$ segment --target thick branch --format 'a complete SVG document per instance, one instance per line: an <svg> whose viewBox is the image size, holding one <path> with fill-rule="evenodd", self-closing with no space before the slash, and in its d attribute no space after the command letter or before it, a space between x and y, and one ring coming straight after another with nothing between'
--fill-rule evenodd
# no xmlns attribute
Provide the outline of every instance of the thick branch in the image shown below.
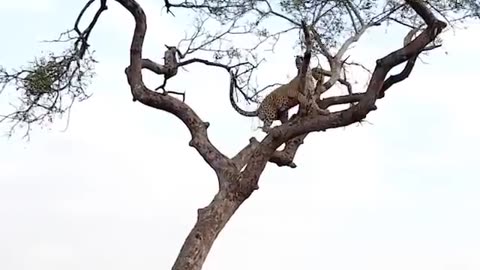
<svg viewBox="0 0 480 270"><path fill-rule="evenodd" d="M399 73L395 75L390 76L384 83L378 95L379 100L385 96L385 91L389 89L392 85L401 81L402 81L408 77L412 71L415 65L417 59L420 53L418 53L409 59L403 70ZM412 40L414 36L420 29L421 28L415 28L410 30L407 34L404 39L404 46L407 46ZM426 46L424 50L429 49Z"/></svg>
<svg viewBox="0 0 480 270"><path fill-rule="evenodd" d="M149 70L157 74L163 74L161 75L168 73L168 68L164 65L159 64L147 58L148 59L142 59L141 62L141 67Z"/></svg>
<svg viewBox="0 0 480 270"><path fill-rule="evenodd" d="M424 21L428 26L431 26L438 22L435 16L432 11L428 9L423 0L406 0L406 1L412 8Z"/></svg>
<svg viewBox="0 0 480 270"><path fill-rule="evenodd" d="M186 125L190 132L192 137L189 145L194 147L209 165L214 169L217 174L226 169L232 167L228 158L217 149L213 145L209 140L207 134L208 122L204 122L200 118L188 105L173 97L154 92L146 88L143 82L142 77L141 70L144 65L156 71L161 71L161 66L147 59L142 59L142 50L146 29L146 17L143 10L135 0L116 0L123 6L135 17L135 28L130 50L130 65L126 70L127 78L131 88L132 94L136 100L147 106L168 112L176 116Z"/></svg>
<svg viewBox="0 0 480 270"><path fill-rule="evenodd" d="M234 192L235 186L231 186L228 191L220 190L215 196L211 203L205 208L198 209L198 215L197 220L193 228L187 237L171 270L200 270L215 240L225 225L244 201L244 197L236 196Z"/></svg>
<svg viewBox="0 0 480 270"><path fill-rule="evenodd" d="M359 102L365 95L365 93L354 93L350 95L336 96L330 97L320 100L317 102L320 108L325 109L331 106L336 105L352 103Z"/></svg>
<svg viewBox="0 0 480 270"><path fill-rule="evenodd" d="M286 144L284 149L280 151L276 150L270 157L269 162L273 163L280 167L287 166L291 168L296 168L297 166L293 161L297 151L300 146L305 138L306 134L290 140ZM259 147L260 143L256 139L252 137L248 145L246 146L238 153L232 158L238 169L243 168L247 163L251 157L254 151Z"/></svg>
<svg viewBox="0 0 480 270"><path fill-rule="evenodd" d="M397 74L389 76L385 81L382 86L381 90L380 90L377 98L380 99L384 97L386 92L389 88L395 84L400 82L408 78L414 67L418 55L415 55L407 61L407 63L402 71ZM318 101L319 107L325 109L331 106L336 105L351 103L358 102L365 96L365 93L354 93L349 95L329 97L322 100Z"/></svg>

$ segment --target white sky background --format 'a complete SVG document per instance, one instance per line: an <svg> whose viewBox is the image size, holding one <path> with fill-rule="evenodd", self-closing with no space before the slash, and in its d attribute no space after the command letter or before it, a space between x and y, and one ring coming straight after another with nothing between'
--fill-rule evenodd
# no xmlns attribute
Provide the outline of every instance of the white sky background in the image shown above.
<svg viewBox="0 0 480 270"><path fill-rule="evenodd" d="M423 58L429 64L418 63L409 79L392 87L367 119L374 124L310 134L296 157L297 169L280 168L270 164L261 178L260 187L235 215L217 239L203 269L328 269L335 270L454 269L480 269L480 176L476 160L480 149L477 101L480 97L476 81L480 59L476 37L480 36L480 26L474 25L468 29L444 34L445 47ZM189 134L181 122L168 114L133 103L123 70L128 64L128 53L133 27L133 18L113 1L97 25L90 42L97 53L97 77L89 89L95 94L90 100L76 105L71 116L69 129L63 133L64 121L50 130L35 130L31 142L2 138L0 144L0 270L167 269L171 267L186 236L195 222L197 208L205 206L211 199L217 187L215 176L194 149L188 146ZM65 1L22 0L0 4L0 21L3 26L3 41L0 45L0 65L17 68L51 45L38 43L69 28L84 1L78 1L75 7L67 8ZM216 146L230 156L243 147L254 133L252 119L238 115L228 103L228 76L213 69L193 65L169 81L169 86L180 91L187 90L187 101L205 121L210 121L209 135ZM161 1L141 1L148 17L148 29L144 56L160 62L165 44L176 44L184 29L174 26L183 16L172 17L161 11ZM351 53L372 68L375 60L401 45L404 33L379 29L376 35L366 35ZM266 72L270 80L283 80L293 72L292 50L287 46L276 52L277 59L270 62L276 73ZM157 86L163 79L148 73L147 84ZM1 103L14 96L1 95ZM356 91L363 91L362 84L357 84Z"/></svg>

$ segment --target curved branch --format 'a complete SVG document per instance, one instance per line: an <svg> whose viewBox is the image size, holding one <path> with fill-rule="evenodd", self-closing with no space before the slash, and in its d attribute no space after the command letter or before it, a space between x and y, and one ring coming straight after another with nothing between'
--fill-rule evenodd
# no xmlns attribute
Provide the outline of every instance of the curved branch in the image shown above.
<svg viewBox="0 0 480 270"><path fill-rule="evenodd" d="M147 89L143 82L141 71L142 67L147 67L152 70L161 71L161 66L148 59L142 59L142 55L143 43L146 31L146 17L144 11L135 0L116 0L130 12L135 19L135 27L130 50L130 66L125 70L133 97L144 105L171 113L181 120L187 127L191 134L192 138L190 142L190 146L194 147L215 172L218 174L226 168L231 167L229 159L216 148L213 145L208 138L207 129L210 123L202 121L198 115L186 104L175 98L168 95L164 95Z"/></svg>

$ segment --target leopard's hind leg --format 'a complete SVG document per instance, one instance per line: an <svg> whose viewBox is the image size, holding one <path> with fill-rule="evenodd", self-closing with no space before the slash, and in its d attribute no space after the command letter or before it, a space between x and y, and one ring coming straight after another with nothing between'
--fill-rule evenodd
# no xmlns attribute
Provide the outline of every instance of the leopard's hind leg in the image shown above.
<svg viewBox="0 0 480 270"><path fill-rule="evenodd" d="M281 122L283 124L287 122L288 120L288 110L285 110L278 113L278 118Z"/></svg>

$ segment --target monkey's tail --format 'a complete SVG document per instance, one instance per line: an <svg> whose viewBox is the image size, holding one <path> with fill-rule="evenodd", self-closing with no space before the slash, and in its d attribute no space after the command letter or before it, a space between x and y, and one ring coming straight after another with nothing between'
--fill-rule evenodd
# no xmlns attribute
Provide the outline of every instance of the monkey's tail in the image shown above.
<svg viewBox="0 0 480 270"><path fill-rule="evenodd" d="M232 107L240 114L244 116L250 117L254 117L258 115L257 110L253 111L246 111L240 108L236 103L234 99L235 80L234 76L231 70L230 71L230 75L231 79L230 82L229 97Z"/></svg>

